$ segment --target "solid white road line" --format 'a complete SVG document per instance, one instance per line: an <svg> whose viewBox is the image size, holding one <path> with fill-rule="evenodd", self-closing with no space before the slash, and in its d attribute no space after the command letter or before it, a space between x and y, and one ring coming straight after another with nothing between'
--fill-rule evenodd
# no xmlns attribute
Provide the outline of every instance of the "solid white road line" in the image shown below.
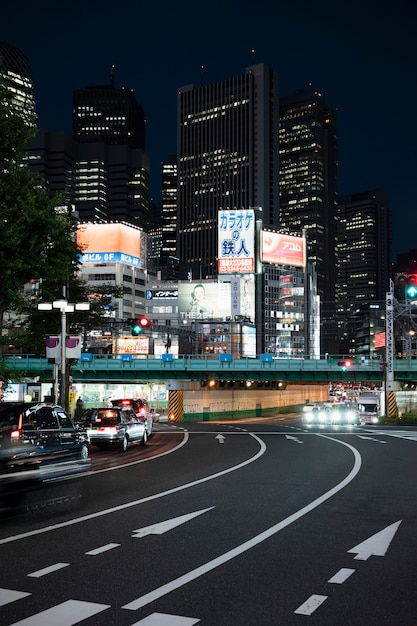
<svg viewBox="0 0 417 626"><path fill-rule="evenodd" d="M329 439L350 449L354 457L354 462L353 467L349 473L343 480L321 496L285 519L256 536L231 550L183 575L142 596L135 599L122 607L131 610L136 610L175 590L209 572L238 556L269 538L310 512L326 501L349 484L359 473L361 465L361 457L358 451L354 447L347 443L324 435L317 435L322 438Z"/></svg>

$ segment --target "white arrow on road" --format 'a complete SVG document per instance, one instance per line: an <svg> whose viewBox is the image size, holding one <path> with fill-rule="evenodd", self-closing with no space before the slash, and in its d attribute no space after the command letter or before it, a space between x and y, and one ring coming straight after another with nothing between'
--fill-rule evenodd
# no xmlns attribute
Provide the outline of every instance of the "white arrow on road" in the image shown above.
<svg viewBox="0 0 417 626"><path fill-rule="evenodd" d="M296 437L289 435L285 435L286 439L292 440L296 442L297 443L298 443L302 444L303 442Z"/></svg>
<svg viewBox="0 0 417 626"><path fill-rule="evenodd" d="M210 507L205 509L204 509L191 513L174 518L161 522L150 525L133 531L132 537L137 538L141 538L151 534L158 535L162 534L210 510L215 507Z"/></svg>
<svg viewBox="0 0 417 626"><path fill-rule="evenodd" d="M385 556L385 555L396 532L402 520L399 521L385 528L349 550L348 553L356 553L355 559L360 560L366 560L371 556Z"/></svg>
<svg viewBox="0 0 417 626"><path fill-rule="evenodd" d="M225 437L221 434L219 433L216 437L216 438L219 442L219 443L223 444L225 439Z"/></svg>

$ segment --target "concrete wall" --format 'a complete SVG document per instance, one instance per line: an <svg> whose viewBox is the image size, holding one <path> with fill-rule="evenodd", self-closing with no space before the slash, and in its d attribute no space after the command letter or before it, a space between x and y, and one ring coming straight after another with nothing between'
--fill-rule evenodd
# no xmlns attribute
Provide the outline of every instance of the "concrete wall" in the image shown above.
<svg viewBox="0 0 417 626"><path fill-rule="evenodd" d="M274 390L253 390L219 389L210 390L205 388L183 389L183 421L219 419L222 415L225 419L235 419L248 416L259 417L297 409L307 401L324 401L328 399L328 384L318 385L288 385L284 391Z"/></svg>

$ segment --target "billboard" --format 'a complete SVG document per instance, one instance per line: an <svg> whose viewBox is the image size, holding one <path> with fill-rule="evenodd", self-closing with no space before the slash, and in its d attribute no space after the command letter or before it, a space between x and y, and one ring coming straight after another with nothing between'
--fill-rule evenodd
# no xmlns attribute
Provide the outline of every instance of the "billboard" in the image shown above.
<svg viewBox="0 0 417 626"><path fill-rule="evenodd" d="M300 267L304 267L306 260L306 242L304 237L298 237L275 232L262 230L261 233L261 263L270 263Z"/></svg>
<svg viewBox="0 0 417 626"><path fill-rule="evenodd" d="M141 262L140 253L141 249L140 242L142 231L126 224L112 223L98 224L86 223L78 225L77 232L77 243L82 251L82 263L107 263L118 262L137 267L141 267Z"/></svg>
<svg viewBox="0 0 417 626"><path fill-rule="evenodd" d="M178 309L180 319L195 319L199 320L222 319L231 315L231 292L230 283L206 282L194 282L180 283L178 286Z"/></svg>
<svg viewBox="0 0 417 626"><path fill-rule="evenodd" d="M248 209L236 210L220 210L218 214L218 273L247 273L254 272L255 262L255 217L254 210Z"/></svg>
<svg viewBox="0 0 417 626"><path fill-rule="evenodd" d="M255 283L253 274L246 275L232 276L230 277L231 291L231 315L233 316L240 315L253 321L255 320Z"/></svg>

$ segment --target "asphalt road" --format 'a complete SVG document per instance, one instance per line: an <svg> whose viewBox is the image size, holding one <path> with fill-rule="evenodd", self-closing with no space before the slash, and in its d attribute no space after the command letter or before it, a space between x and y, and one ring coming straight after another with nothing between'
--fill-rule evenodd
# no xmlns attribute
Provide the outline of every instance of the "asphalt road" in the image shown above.
<svg viewBox="0 0 417 626"><path fill-rule="evenodd" d="M64 496L48 507L33 506L27 517L4 521L0 528L0 623L4 626L136 625L147 626L267 626L308 624L313 625L413 626L417 625L417 543L416 520L417 429L407 428L305 429L297 417L267 421L186 424L182 426L159 425L147 448L133 447L125 454L93 451L90 473L77 480L68 480L52 487Z"/></svg>

